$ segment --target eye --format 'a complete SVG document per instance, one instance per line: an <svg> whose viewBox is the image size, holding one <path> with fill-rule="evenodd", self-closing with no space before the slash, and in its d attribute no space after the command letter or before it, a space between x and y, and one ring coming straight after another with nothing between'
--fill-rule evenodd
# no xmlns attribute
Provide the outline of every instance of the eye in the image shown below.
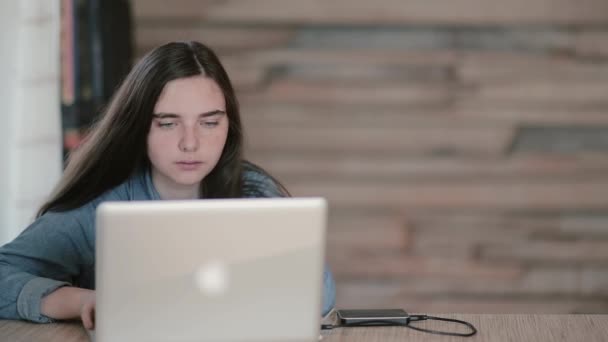
<svg viewBox="0 0 608 342"><path fill-rule="evenodd" d="M163 129L168 129L172 128L176 126L176 123L171 121L159 121L157 126Z"/></svg>
<svg viewBox="0 0 608 342"><path fill-rule="evenodd" d="M204 121L200 124L206 127L212 128L218 126L219 124L219 122L217 121Z"/></svg>

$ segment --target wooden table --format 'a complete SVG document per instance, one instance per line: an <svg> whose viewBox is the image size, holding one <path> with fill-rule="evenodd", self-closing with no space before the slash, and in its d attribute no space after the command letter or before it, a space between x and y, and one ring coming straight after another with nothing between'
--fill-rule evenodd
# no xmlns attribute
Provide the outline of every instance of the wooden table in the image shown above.
<svg viewBox="0 0 608 342"><path fill-rule="evenodd" d="M479 332L476 336L466 338L434 335L428 334L405 328L393 327L341 328L323 332L323 342L349 341L356 342L380 341L384 342L397 341L459 341L569 341L608 341L608 315L534 315L520 314L516 315L472 314L440 314L436 316L465 320L476 326ZM79 323L42 324L42 325L15 321L0 321L0 341L20 342L25 341L50 341L64 342L89 341L88 335ZM445 323L426 321L414 323L422 327L439 329L448 327Z"/></svg>

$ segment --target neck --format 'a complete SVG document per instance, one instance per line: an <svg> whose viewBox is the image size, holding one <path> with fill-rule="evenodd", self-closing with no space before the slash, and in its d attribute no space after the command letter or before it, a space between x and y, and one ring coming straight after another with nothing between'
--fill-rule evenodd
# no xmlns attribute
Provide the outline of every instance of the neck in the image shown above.
<svg viewBox="0 0 608 342"><path fill-rule="evenodd" d="M170 180L160 175L155 172L152 172L152 180L153 184L157 191L161 199L166 200L178 200L199 199L199 187L200 183L192 185L186 185L176 184Z"/></svg>

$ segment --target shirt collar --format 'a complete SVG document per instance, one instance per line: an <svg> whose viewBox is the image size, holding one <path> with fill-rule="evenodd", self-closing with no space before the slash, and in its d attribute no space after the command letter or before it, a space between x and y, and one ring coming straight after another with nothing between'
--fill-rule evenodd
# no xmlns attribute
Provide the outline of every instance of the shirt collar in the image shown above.
<svg viewBox="0 0 608 342"><path fill-rule="evenodd" d="M145 189L151 200L160 200L161 198L153 183L151 173L149 169L148 169L143 173Z"/></svg>

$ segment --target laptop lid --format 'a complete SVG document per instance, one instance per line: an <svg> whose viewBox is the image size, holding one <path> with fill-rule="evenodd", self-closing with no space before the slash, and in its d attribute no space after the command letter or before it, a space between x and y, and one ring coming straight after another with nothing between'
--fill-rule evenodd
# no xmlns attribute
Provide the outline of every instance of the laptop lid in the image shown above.
<svg viewBox="0 0 608 342"><path fill-rule="evenodd" d="M238 199L187 201L107 202L97 208L96 255L96 341L317 341L319 333L327 210L326 200L319 198L275 198L271 199Z"/></svg>

